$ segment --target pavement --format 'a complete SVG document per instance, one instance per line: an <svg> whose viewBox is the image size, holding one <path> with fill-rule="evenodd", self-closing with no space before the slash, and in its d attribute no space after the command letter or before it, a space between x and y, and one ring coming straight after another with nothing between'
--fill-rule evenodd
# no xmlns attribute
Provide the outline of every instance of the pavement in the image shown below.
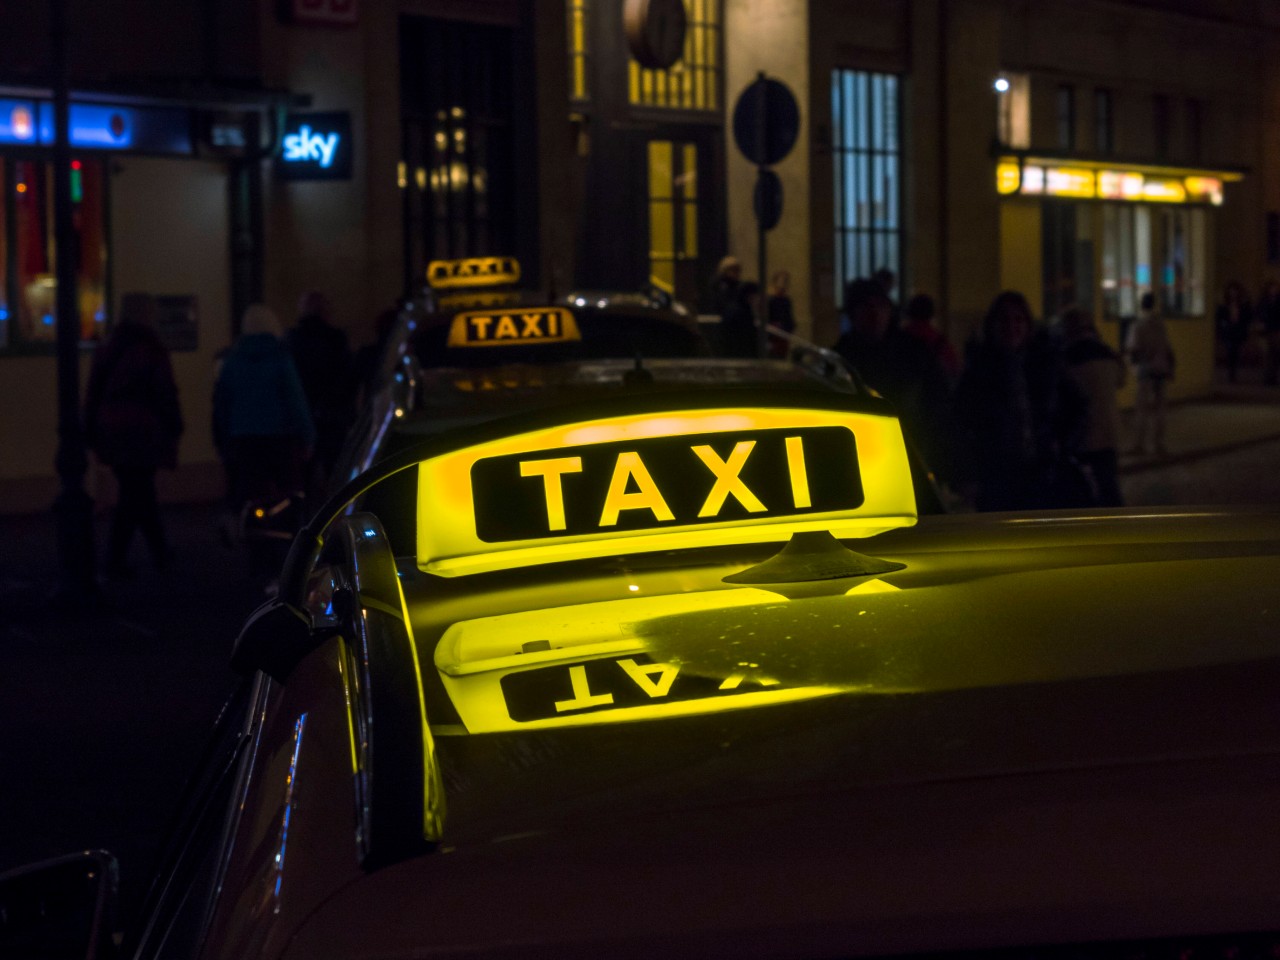
<svg viewBox="0 0 1280 960"><path fill-rule="evenodd" d="M250 576L245 556L220 542L217 504L166 505L164 515L177 558L166 572L149 568L140 542L133 545L137 578L104 586L99 604L78 610L52 598L57 579L54 520L50 513L0 517L0 647L4 662L0 691L0 870L82 848L105 847L121 857L123 907L140 900L170 815L219 706L235 681L227 665L231 643L248 613L264 599L262 585ZM1249 382L1222 386L1210 397L1169 407L1166 456L1124 457L1121 470L1131 481L1147 471L1162 490L1161 467L1213 460L1250 447L1262 454L1266 472L1274 458L1265 445L1280 440L1280 389ZM96 526L98 548L106 541L104 516Z"/></svg>

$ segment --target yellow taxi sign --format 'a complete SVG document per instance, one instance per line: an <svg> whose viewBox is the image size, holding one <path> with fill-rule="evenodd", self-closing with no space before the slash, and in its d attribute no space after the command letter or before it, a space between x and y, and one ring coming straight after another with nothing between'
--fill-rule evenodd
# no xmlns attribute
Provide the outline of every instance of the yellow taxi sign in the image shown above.
<svg viewBox="0 0 1280 960"><path fill-rule="evenodd" d="M559 307L544 307L530 309L487 311L471 311L458 314L453 318L446 345L455 348L494 346L507 346L530 343L556 343L578 341L581 335L572 311Z"/></svg>
<svg viewBox="0 0 1280 960"><path fill-rule="evenodd" d="M893 416L844 410L734 407L627 415L540 429L472 446L422 461L418 467L418 563L427 572L450 576L573 559L722 544L785 541L794 532L825 530L839 537L860 537L915 523L915 500L901 429Z"/></svg>
<svg viewBox="0 0 1280 960"><path fill-rule="evenodd" d="M516 283L521 276L519 261L513 257L480 257L452 260L430 261L425 274L428 284L436 289L502 285Z"/></svg>

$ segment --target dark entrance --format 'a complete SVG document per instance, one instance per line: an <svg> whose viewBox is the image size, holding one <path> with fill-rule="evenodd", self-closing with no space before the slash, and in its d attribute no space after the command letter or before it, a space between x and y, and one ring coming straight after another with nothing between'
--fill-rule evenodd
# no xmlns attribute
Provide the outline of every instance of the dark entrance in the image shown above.
<svg viewBox="0 0 1280 960"><path fill-rule="evenodd" d="M536 283L536 138L532 67L527 40L517 28L406 16L400 20L400 44L403 159L398 174L404 205L404 280L407 294L420 285L429 261L476 256L517 256L526 282Z"/></svg>

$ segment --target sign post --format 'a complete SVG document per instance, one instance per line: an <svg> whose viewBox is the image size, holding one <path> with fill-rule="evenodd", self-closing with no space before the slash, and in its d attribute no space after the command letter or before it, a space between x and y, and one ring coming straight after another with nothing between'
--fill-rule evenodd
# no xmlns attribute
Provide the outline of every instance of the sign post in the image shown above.
<svg viewBox="0 0 1280 960"><path fill-rule="evenodd" d="M794 146L799 133L799 109L795 97L785 85L759 72L756 81L740 95L734 109L733 126L735 142L740 152L757 167L757 178L754 190L753 207L757 221L759 302L757 308L758 352L761 357L768 356L767 309L767 231L775 227L782 214L783 196L781 181L769 167L782 160Z"/></svg>

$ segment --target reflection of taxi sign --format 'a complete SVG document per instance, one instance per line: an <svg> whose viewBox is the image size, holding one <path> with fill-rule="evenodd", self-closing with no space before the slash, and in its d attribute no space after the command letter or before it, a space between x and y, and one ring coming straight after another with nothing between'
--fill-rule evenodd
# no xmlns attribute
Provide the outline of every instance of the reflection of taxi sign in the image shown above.
<svg viewBox="0 0 1280 960"><path fill-rule="evenodd" d="M447 342L449 347L503 346L528 343L553 343L579 341L581 337L573 314L565 308L547 308L498 311L474 311L458 314L453 319Z"/></svg>
<svg viewBox="0 0 1280 960"><path fill-rule="evenodd" d="M542 429L477 445L426 460L419 465L418 556L422 569L445 576L500 569L533 563L722 544L784 541L794 532L827 530L839 537L862 537L915 522L914 496L900 426L892 416L848 410L751 407L638 414Z"/></svg>
<svg viewBox="0 0 1280 960"><path fill-rule="evenodd" d="M428 264L426 273L428 285L437 289L499 285L516 283L521 276L519 263L514 257L482 257L443 261L433 261Z"/></svg>

